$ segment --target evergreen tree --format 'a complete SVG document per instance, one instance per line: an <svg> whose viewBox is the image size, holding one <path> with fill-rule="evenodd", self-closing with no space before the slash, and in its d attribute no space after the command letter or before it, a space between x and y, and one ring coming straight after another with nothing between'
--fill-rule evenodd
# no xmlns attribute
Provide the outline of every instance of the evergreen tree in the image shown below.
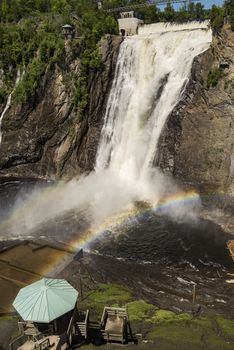
<svg viewBox="0 0 234 350"><path fill-rule="evenodd" d="M175 11L172 5L170 4L172 3L168 3L165 8L164 11L164 17L166 21L170 22L174 20L175 18Z"/></svg>
<svg viewBox="0 0 234 350"><path fill-rule="evenodd" d="M210 11L209 17L210 16L211 25L215 33L219 32L223 25L224 21L224 13L223 8L213 5Z"/></svg>
<svg viewBox="0 0 234 350"><path fill-rule="evenodd" d="M1 15L3 20L6 20L7 19L8 9L8 5L7 0L2 0L1 11Z"/></svg>

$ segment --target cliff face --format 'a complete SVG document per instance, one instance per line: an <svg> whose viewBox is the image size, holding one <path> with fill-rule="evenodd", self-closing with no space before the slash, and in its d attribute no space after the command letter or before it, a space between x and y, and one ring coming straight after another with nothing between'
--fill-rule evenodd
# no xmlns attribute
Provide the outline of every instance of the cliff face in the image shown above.
<svg viewBox="0 0 234 350"><path fill-rule="evenodd" d="M66 85L72 83L65 80L71 71L79 72L79 66L80 62L78 58L67 63L65 69L58 66L48 67L34 99L26 104L11 107L4 117L2 125L2 142L0 148L0 176L10 176L54 179L63 178L70 178L82 172L89 171L93 168L106 103L110 86L113 76L121 38L117 37L106 36L100 43L100 49L104 65L103 71L89 73L89 106L85 116L82 121L78 120L76 111L73 106L73 99Z"/></svg>
<svg viewBox="0 0 234 350"><path fill-rule="evenodd" d="M195 59L190 80L183 98L171 114L168 120L165 128L160 140L160 151L154 162L167 172L171 173L177 178L184 182L187 182L201 189L209 187L217 190L230 189L234 186L234 33L226 26L220 35L213 37L212 47L207 51ZM227 61L229 64L229 68L219 70L219 66L222 61ZM209 79L213 81L217 79L217 85L208 87L209 83ZM212 77L211 73L208 79L209 72L215 72Z"/></svg>
<svg viewBox="0 0 234 350"><path fill-rule="evenodd" d="M4 118L2 126L3 138L0 148L0 176L32 177L49 179L70 178L93 169L106 105L117 59L119 47L122 39L118 37L105 36L100 45L104 66L102 71L90 72L89 81L89 105L84 120L79 122L73 103L73 99L67 87L68 82L64 70L67 74L72 71L79 72L79 59L70 60L68 52L67 67L62 69L58 66L48 67L34 100L21 106L12 106ZM183 97L169 117L159 142L159 151L155 158L155 164L161 167L164 171L172 174L181 181L191 184L198 188L233 189L234 183L234 33L226 26L220 35L213 38L212 47L207 51L195 59L190 80ZM208 87L207 81L209 72L218 72L217 85ZM221 61L229 61L229 68L218 70Z"/></svg>

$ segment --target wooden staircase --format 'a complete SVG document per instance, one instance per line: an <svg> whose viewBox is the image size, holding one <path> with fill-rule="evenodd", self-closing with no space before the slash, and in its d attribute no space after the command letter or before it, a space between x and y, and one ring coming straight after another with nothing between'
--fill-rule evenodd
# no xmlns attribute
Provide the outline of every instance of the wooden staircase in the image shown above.
<svg viewBox="0 0 234 350"><path fill-rule="evenodd" d="M78 321L76 323L76 335L80 335L79 336L84 338L87 339L88 337L89 319L89 311L88 309L84 315L78 315ZM84 316L83 319L82 321L82 316Z"/></svg>

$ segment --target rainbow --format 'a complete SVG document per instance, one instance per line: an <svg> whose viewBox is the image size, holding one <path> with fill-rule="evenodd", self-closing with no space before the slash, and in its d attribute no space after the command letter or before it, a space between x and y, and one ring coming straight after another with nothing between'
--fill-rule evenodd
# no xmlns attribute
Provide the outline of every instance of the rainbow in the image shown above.
<svg viewBox="0 0 234 350"><path fill-rule="evenodd" d="M190 209L199 204L200 204L200 197L198 193L192 190L193 191L182 191L173 193L165 196L159 200L147 202L138 202L132 205L121 212L109 217L96 227L92 227L86 230L76 238L71 240L68 244L75 255L75 253L82 248L87 250L92 242L99 238L108 230L122 233L128 222L139 219L144 216L148 212L153 212L161 214L165 213L169 213L181 208ZM23 214L25 210L37 205L37 201L42 194L41 192L32 197L21 207L20 206L14 211L13 215L0 224L0 230L4 229L5 225L9 224ZM64 263L64 254L58 264L57 262L55 271L63 265L63 268L71 262L71 258L69 255L65 261L65 266ZM46 198L48 199L59 189L53 188L47 189L44 190L48 192ZM47 272L53 273L54 265L51 268L47 266Z"/></svg>
<svg viewBox="0 0 234 350"><path fill-rule="evenodd" d="M152 211L156 213L166 213L169 211L183 207L190 208L196 205L200 204L200 198L199 194L192 190L187 192L182 191L171 194L166 196L158 201L147 203L142 202L142 207L136 206L126 210L111 217L106 220L100 225L98 227L89 229L82 234L78 238L71 241L70 244L73 249L86 248L95 240L103 235L106 230L111 230L119 228L125 225L128 221L139 218L147 213L147 212Z"/></svg>

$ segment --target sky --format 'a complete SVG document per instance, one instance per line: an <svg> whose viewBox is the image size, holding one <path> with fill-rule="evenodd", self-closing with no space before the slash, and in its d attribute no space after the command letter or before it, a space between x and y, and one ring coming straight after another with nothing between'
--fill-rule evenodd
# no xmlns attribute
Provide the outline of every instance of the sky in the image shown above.
<svg viewBox="0 0 234 350"><path fill-rule="evenodd" d="M223 5L224 1L225 0L199 0L196 2L199 2L203 4L205 8L211 8L213 4L214 5L219 6ZM177 9L181 7L183 5L181 4L174 4L174 8ZM160 7L161 9L161 6ZM162 7L163 9L163 6Z"/></svg>
<svg viewBox="0 0 234 350"><path fill-rule="evenodd" d="M206 8L210 8L212 5L216 5L219 6L223 4L225 2L222 0L202 0L198 1L201 2Z"/></svg>

